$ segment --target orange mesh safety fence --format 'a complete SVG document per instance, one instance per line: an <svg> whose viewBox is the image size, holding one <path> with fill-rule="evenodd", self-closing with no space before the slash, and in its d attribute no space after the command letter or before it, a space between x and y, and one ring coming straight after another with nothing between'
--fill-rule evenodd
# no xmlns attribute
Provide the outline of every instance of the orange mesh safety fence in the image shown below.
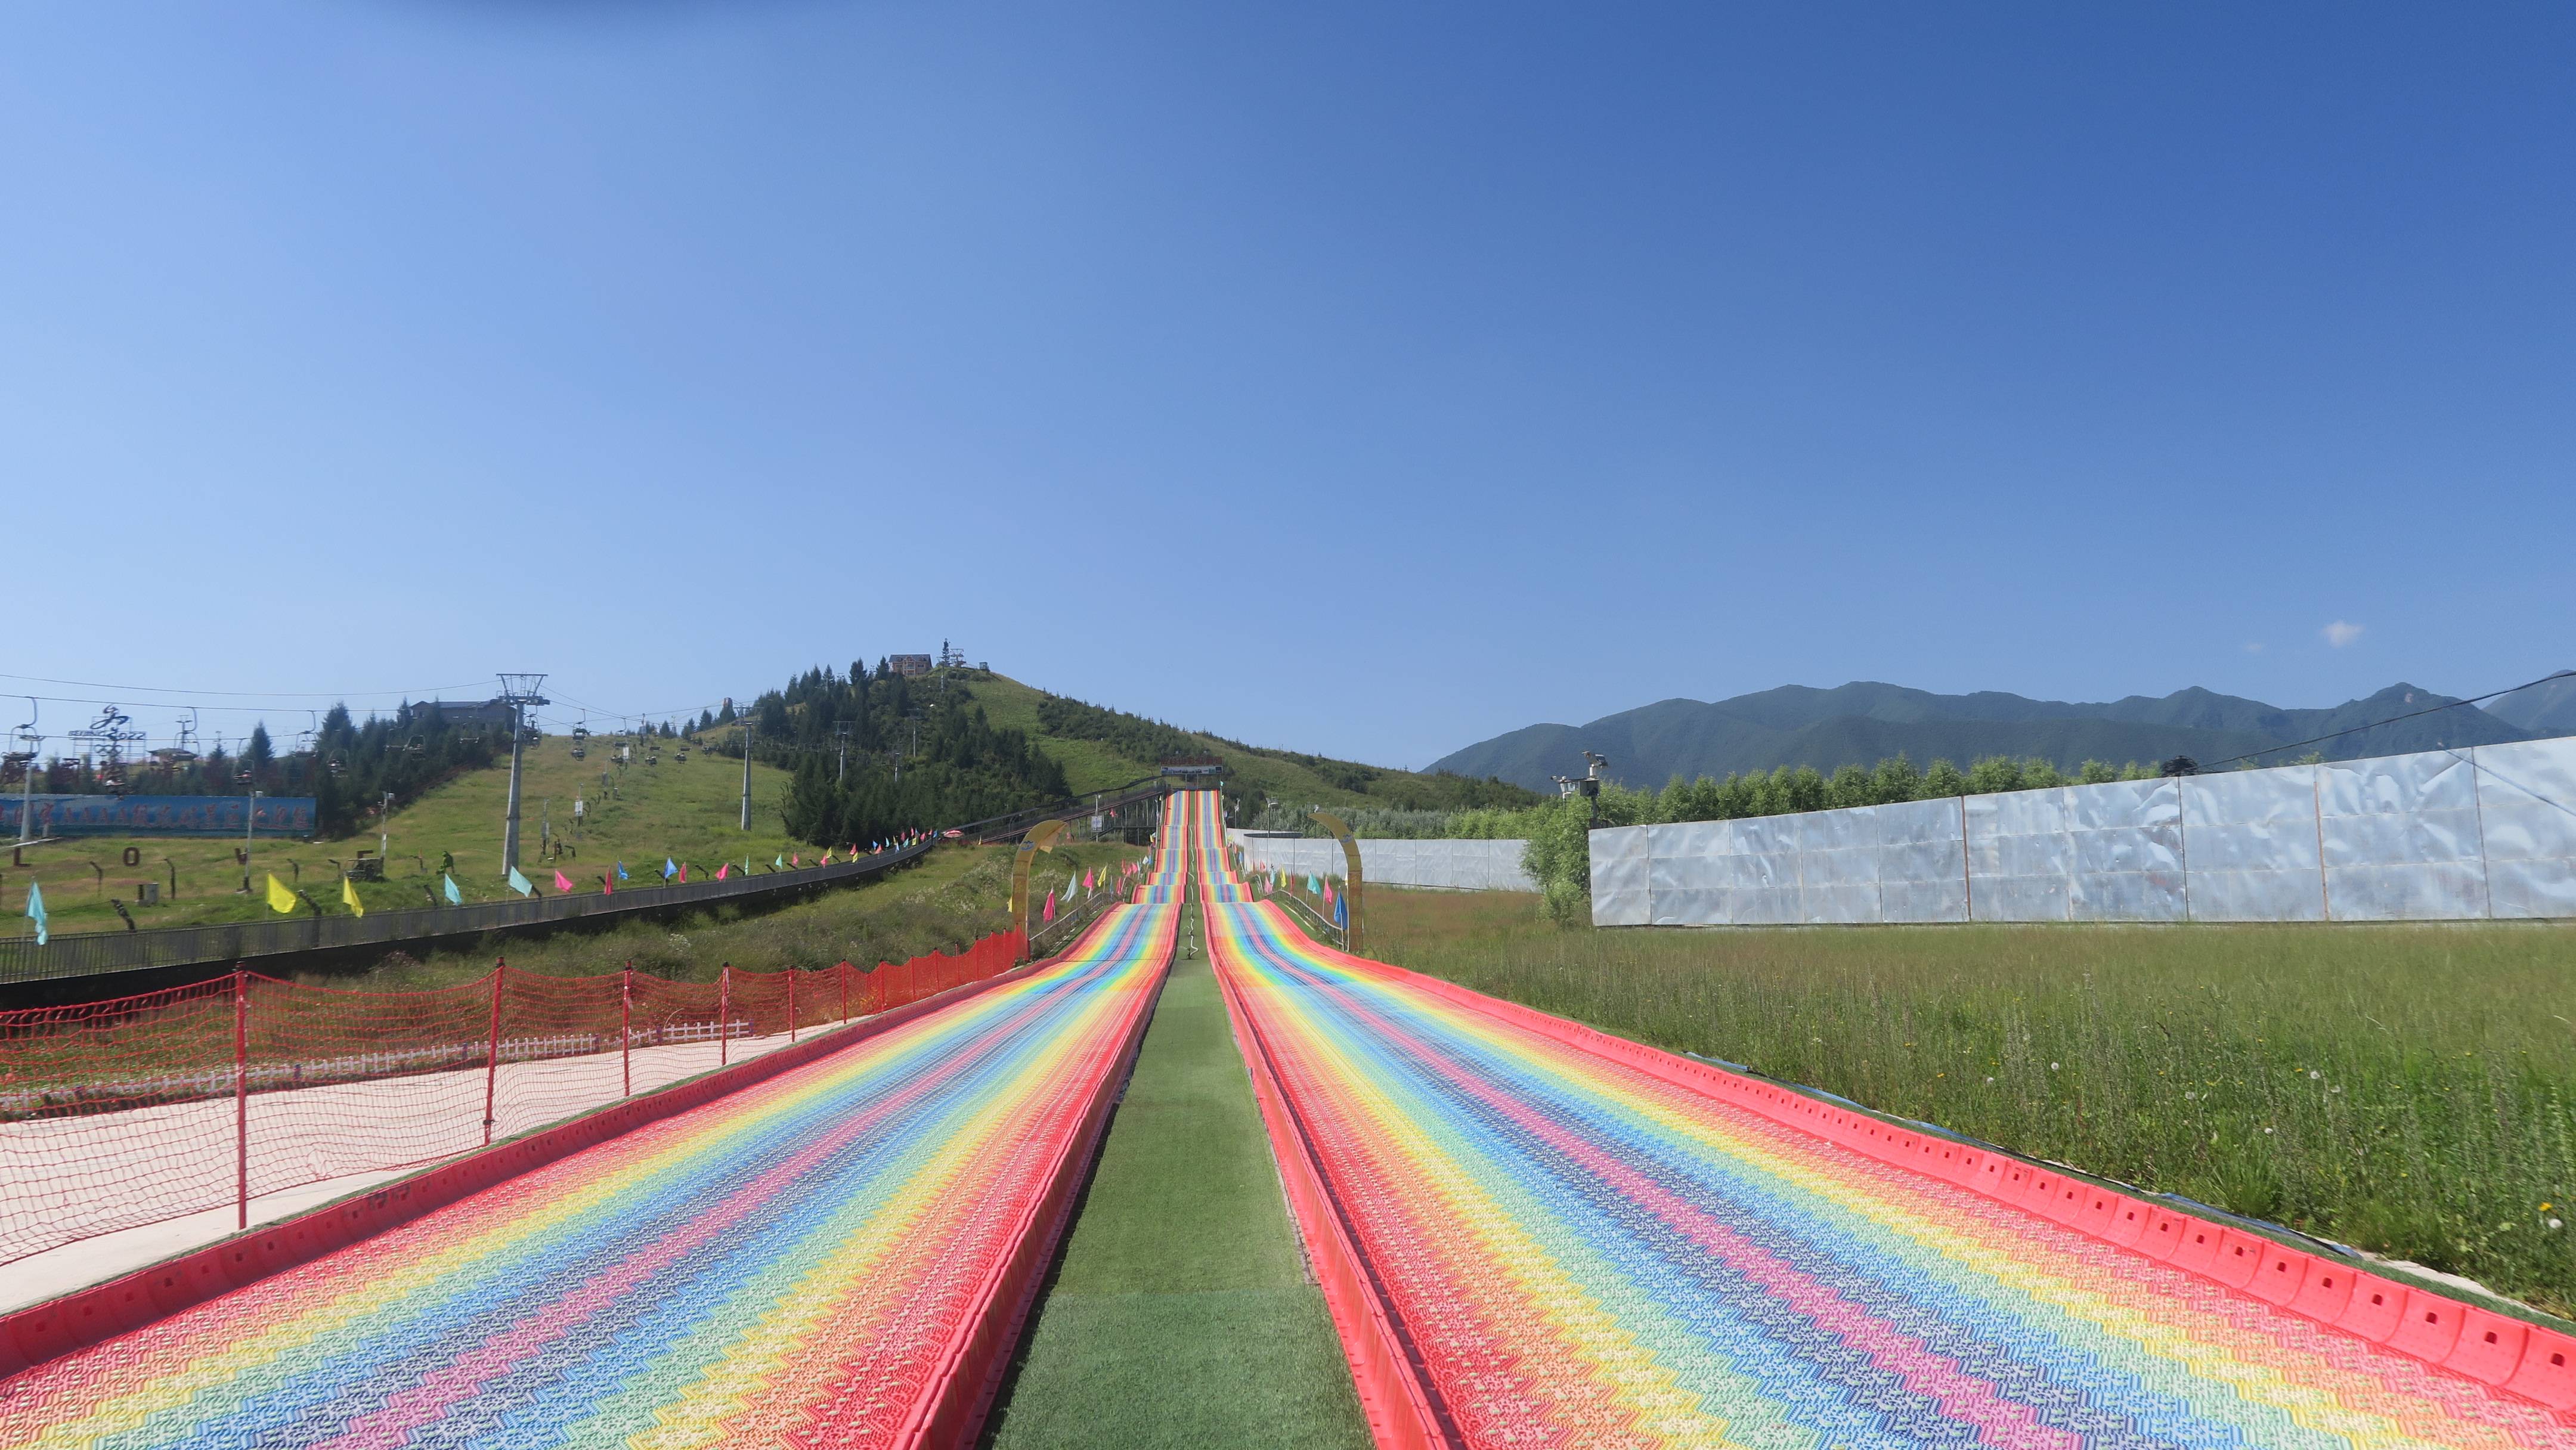
<svg viewBox="0 0 2576 1450"><path fill-rule="evenodd" d="M0 1012L0 1264L109 1232L227 1207L246 1226L253 1198L279 1191L422 1165L785 1045L800 1037L1010 970L1018 950L1016 936L1002 932L964 950L893 963L760 974L724 968L713 982L682 982L630 971L562 978L507 967L452 988L379 994L302 985L250 973L103 1002Z"/></svg>

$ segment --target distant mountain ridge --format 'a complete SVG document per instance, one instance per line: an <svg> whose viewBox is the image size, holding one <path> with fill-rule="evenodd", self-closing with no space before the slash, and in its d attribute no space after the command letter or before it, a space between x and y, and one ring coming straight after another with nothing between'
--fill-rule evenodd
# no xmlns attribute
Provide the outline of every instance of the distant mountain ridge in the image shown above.
<svg viewBox="0 0 2576 1450"><path fill-rule="evenodd" d="M1963 767L1984 756L2042 757L2070 771L2087 759L2154 762L2185 754L2208 763L2323 736L2455 700L2403 682L2333 708L2292 710L2195 687L2160 697L2132 696L2104 703L2048 701L1993 691L1946 695L1877 682L1854 682L1830 689L1790 685L1714 702L1675 698L1603 717L1586 725L1536 724L1460 749L1427 768L1472 777L1492 776L1533 789L1548 789L1552 776L1580 774L1586 748L1610 758L1612 777L1634 786L1657 787L1672 776L1698 777L1804 765L1826 772L1903 753L1920 766L1943 757ZM2310 747L2331 760L2576 733L2576 679L2506 696L2494 712L2467 705L2346 734Z"/></svg>

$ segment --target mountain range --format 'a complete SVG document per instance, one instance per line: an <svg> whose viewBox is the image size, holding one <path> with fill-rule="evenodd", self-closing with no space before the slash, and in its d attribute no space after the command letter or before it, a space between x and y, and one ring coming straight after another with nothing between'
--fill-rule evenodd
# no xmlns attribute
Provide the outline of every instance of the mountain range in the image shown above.
<svg viewBox="0 0 2576 1450"><path fill-rule="evenodd" d="M2045 701L1994 691L1949 696L1878 682L1854 682L1830 689L1788 686L1713 702L1676 698L1602 717L1583 726L1538 723L1463 748L1428 768L1545 790L1555 775L1580 775L1586 748L1609 758L1608 775L1632 786L1655 787L1673 776L1697 777L1805 765L1826 772L1903 753L1920 766L1944 757L1963 767L1984 756L2042 757L2069 771L2087 760L2156 762L2187 755L2206 765L2330 735L2315 744L2265 757L2257 763L2278 764L2313 750L2332 760L2576 733L2576 676L2569 676L2478 706L2465 705L2374 726L2370 723L2452 703L2453 698L2401 682L2366 697L2325 709L2289 709L2195 687L2160 697L2133 696L2107 703Z"/></svg>

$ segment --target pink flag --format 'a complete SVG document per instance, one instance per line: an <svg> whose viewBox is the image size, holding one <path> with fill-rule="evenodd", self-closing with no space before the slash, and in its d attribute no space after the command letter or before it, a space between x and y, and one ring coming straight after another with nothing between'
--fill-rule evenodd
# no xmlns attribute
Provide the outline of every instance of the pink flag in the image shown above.
<svg viewBox="0 0 2576 1450"><path fill-rule="evenodd" d="M573 884L559 868L555 873L555 883L559 892L569 893L574 889Z"/></svg>
<svg viewBox="0 0 2576 1450"><path fill-rule="evenodd" d="M729 871L729 863L720 865L716 879L721 880L727 879Z"/></svg>
<svg viewBox="0 0 2576 1450"><path fill-rule="evenodd" d="M831 864L832 856L831 849L827 847L819 863L825 865Z"/></svg>
<svg viewBox="0 0 2576 1450"><path fill-rule="evenodd" d="M688 878L688 867L685 863L679 866L678 875L678 879L680 883L685 884Z"/></svg>
<svg viewBox="0 0 2576 1450"><path fill-rule="evenodd" d="M1041 918L1042 922L1051 922L1056 910L1055 895L1051 888L1044 901Z"/></svg>
<svg viewBox="0 0 2576 1450"><path fill-rule="evenodd" d="M790 861L792 867L801 866L801 857L791 854Z"/></svg>

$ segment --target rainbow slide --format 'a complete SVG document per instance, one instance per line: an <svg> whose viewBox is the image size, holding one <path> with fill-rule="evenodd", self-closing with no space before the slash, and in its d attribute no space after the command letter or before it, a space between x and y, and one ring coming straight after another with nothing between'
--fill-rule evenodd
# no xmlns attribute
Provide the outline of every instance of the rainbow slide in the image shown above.
<svg viewBox="0 0 2576 1450"><path fill-rule="evenodd" d="M1173 952L1179 906L1119 905L1064 956L756 1084L531 1171L386 1232L0 1382L0 1446L138 1450L151 1447L906 1446L971 1442Z"/></svg>
<svg viewBox="0 0 2576 1450"><path fill-rule="evenodd" d="M1380 1445L1474 1447L2046 1447L2527 1447L2576 1445L2576 1430L2544 1406L1984 1194L1736 1104L1679 1069L1713 1070L1316 944L1276 905L1210 903L1210 945L1292 1200ZM2488 1315L2488 1335L2521 1352L2526 1327ZM1766 1084L1761 1091L1812 1111L1817 1103Z"/></svg>

